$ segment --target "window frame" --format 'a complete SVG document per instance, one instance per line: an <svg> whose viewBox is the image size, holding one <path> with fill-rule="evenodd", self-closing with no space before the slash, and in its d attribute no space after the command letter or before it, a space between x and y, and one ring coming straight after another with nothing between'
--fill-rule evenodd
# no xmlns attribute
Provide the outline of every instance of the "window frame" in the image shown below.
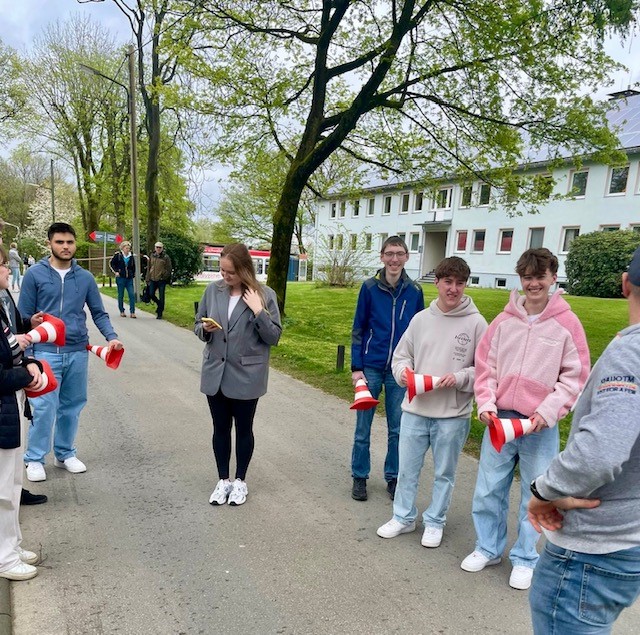
<svg viewBox="0 0 640 635"><path fill-rule="evenodd" d="M402 192L400 195L400 203L399 214L408 214L410 209L410 201L411 197L410 192ZM406 210L405 207L405 202L406 204Z"/></svg>
<svg viewBox="0 0 640 635"><path fill-rule="evenodd" d="M366 215L367 217L371 217L375 215L375 197L372 197L367 199L367 208Z"/></svg>
<svg viewBox="0 0 640 635"><path fill-rule="evenodd" d="M576 199L583 199L586 197L586 193L588 185L589 173L589 168L584 168L577 170L570 170L569 187L568 194L571 198ZM581 174L586 174L586 179L584 185L584 193L580 194L573 194L574 186L573 186L576 176Z"/></svg>
<svg viewBox="0 0 640 635"><path fill-rule="evenodd" d="M423 211L424 203L424 191L414 191L414 204L413 213L419 213ZM418 208L418 200L420 205Z"/></svg>
<svg viewBox="0 0 640 635"><path fill-rule="evenodd" d="M420 232L409 232L409 240L408 247L410 253L418 253L420 246ZM414 242L416 243L414 248Z"/></svg>
<svg viewBox="0 0 640 635"><path fill-rule="evenodd" d="M491 202L491 184L487 183L481 183L478 192L478 207L489 207ZM483 203L483 193L487 188L488 194L487 201Z"/></svg>
<svg viewBox="0 0 640 635"><path fill-rule="evenodd" d="M452 206L453 196L453 186L444 186L437 189L434 193L431 210L450 210ZM438 198L441 193L445 193L445 202L444 206L438 206Z"/></svg>
<svg viewBox="0 0 640 635"><path fill-rule="evenodd" d="M383 205L382 216L388 216L391 214L392 208L392 199L393 199L392 195L385 195L383 198Z"/></svg>
<svg viewBox="0 0 640 635"><path fill-rule="evenodd" d="M465 185L461 186L460 191L460 198L459 209L470 209L473 205L473 197L474 191L473 184L469 185ZM466 205L464 200L466 191L470 192L469 193L469 199Z"/></svg>
<svg viewBox="0 0 640 635"><path fill-rule="evenodd" d="M467 245L468 243L469 233L467 229L462 230L456 230L455 244L454 251L457 253L466 253ZM464 245L462 250L459 245L461 236L464 235Z"/></svg>
<svg viewBox="0 0 640 635"><path fill-rule="evenodd" d="M355 199L352 204L352 218L359 218L360 214L360 199Z"/></svg>
<svg viewBox="0 0 640 635"><path fill-rule="evenodd" d="M630 171L630 165L628 164L624 166L610 166L608 173L607 186L607 190L605 196L610 197L621 197L626 196L629 181ZM614 172L617 170L626 170L626 178L624 184L624 190L617 192L612 192L611 189L613 183L614 177Z"/></svg>
<svg viewBox="0 0 640 635"><path fill-rule="evenodd" d="M497 254L508 254L512 253L513 245L514 233L514 228L501 228L498 233ZM502 244L504 237L505 232L511 232L510 242L509 249L507 250L502 249Z"/></svg>
<svg viewBox="0 0 640 635"><path fill-rule="evenodd" d="M487 237L486 232L486 228L484 229L472 229L472 241L470 247L470 253L475 253L477 254L484 253L486 244L486 239ZM482 241L482 249L476 249L477 235L481 231L484 235Z"/></svg>
<svg viewBox="0 0 640 635"><path fill-rule="evenodd" d="M543 247L546 228L544 227L530 227L528 230L528 236L527 241L528 249L539 248ZM538 230L542 230L542 241L539 247L534 247L532 244L532 240L533 232Z"/></svg>
<svg viewBox="0 0 640 635"><path fill-rule="evenodd" d="M563 226L562 229L560 246L559 253L562 254L567 254L569 251L571 242L580 235L580 226L572 225L567 226ZM567 238L567 232L577 230L577 234L575 234L565 249L565 245Z"/></svg>

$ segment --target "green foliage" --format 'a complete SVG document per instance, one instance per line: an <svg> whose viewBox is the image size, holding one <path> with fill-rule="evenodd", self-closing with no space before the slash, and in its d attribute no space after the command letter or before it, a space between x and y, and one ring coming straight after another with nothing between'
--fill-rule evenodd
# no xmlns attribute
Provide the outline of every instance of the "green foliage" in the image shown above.
<svg viewBox="0 0 640 635"><path fill-rule="evenodd" d="M640 233L625 230L623 231L598 231L576 237L571 244L565 265L570 293L580 296L590 296L604 298L621 298L621 273L625 271L633 252L640 244Z"/></svg>
<svg viewBox="0 0 640 635"><path fill-rule="evenodd" d="M182 285L187 285L192 282L194 277L202 268L202 249L198 243L193 238L188 235L169 230L163 230L160 240L163 244L166 252L170 257L173 265L173 271L172 282ZM141 237L141 244L145 244L144 237Z"/></svg>

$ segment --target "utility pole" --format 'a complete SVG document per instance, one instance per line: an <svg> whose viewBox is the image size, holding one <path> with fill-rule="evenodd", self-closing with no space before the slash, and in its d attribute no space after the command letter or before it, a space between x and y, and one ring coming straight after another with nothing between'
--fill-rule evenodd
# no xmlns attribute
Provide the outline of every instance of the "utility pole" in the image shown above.
<svg viewBox="0 0 640 635"><path fill-rule="evenodd" d="M52 223L56 223L55 214L55 202L54 169L54 161L52 158L50 161L51 195L51 205Z"/></svg>

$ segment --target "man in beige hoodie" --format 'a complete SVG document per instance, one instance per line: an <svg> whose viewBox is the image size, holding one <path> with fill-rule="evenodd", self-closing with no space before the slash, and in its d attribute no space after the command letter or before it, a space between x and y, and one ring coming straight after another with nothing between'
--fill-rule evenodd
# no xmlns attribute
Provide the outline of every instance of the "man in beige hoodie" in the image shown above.
<svg viewBox="0 0 640 635"><path fill-rule="evenodd" d="M393 508L393 518L378 529L377 534L384 538L392 538L415 530L417 511L415 503L419 479L426 453L431 446L434 464L434 481L431 503L423 514L424 531L421 542L422 546L434 548L440 545L453 491L458 460L469 432L473 396L475 347L487 328L487 323L472 301L464 292L470 273L467 263L459 257L449 257L440 262L435 271L438 298L413 318L394 352L392 363L393 376L400 385L407 386L408 370L418 374L437 377L433 390L417 395L411 399L406 395L403 402L399 444L399 474Z"/></svg>

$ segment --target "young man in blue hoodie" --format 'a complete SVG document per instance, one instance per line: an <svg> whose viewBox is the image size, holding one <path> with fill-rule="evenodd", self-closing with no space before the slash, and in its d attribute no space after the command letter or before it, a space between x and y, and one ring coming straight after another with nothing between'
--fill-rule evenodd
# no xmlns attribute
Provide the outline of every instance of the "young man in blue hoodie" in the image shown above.
<svg viewBox="0 0 640 635"><path fill-rule="evenodd" d="M351 364L353 386L360 379L366 380L370 393L377 399L383 387L385 391L385 404L388 432L388 446L384 469L384 474L389 495L393 499L397 482L398 470L398 443L402 403L406 389L397 384L391 371L391 362L394 349L415 314L424 309L424 298L421 286L409 278L404 269L409 254L406 243L399 236L392 236L384 240L379 257L384 266L375 275L364 282L360 290L352 331ZM367 500L366 482L370 471L370 433L375 409L358 410L352 455L352 498L361 501Z"/></svg>
<svg viewBox="0 0 640 635"><path fill-rule="evenodd" d="M35 358L49 361L60 388L32 401L33 421L29 430L27 450L24 459L27 466L27 478L31 481L45 481L44 459L51 449L53 434L54 465L74 473L86 472L86 465L76 457L75 439L80 414L87 401L88 354L86 346L89 342L84 307L86 303L96 326L106 338L109 350L122 348L105 309L93 275L78 265L74 258L76 250L76 236L74 228L66 223L53 223L48 230L48 245L52 254L29 268L23 282L18 308L22 316L29 316L41 311L60 318L66 325L66 344L61 347L48 343L34 345Z"/></svg>

